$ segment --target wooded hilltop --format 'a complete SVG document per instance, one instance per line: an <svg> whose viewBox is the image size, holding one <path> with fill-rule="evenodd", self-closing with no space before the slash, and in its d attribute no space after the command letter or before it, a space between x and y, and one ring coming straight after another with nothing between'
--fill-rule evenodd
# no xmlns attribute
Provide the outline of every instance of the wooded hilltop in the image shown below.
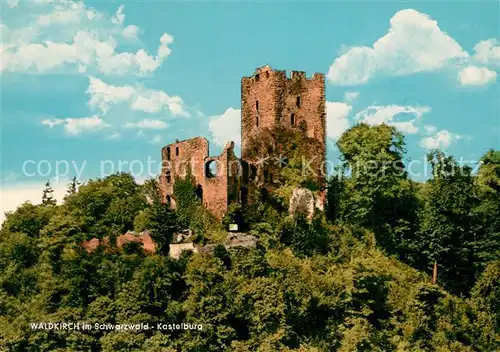
<svg viewBox="0 0 500 352"><path fill-rule="evenodd" d="M404 136L393 127L359 124L346 131L338 142L342 164L328 180L326 208L309 219L287 213L291 190L297 187L317 189L317 185L300 176L298 159L291 158L281 171L285 181L272 195L252 194L248 206L233 204L221 224L206 211L194 195L195 185L190 177L175 181L176 210L161 202L155 179L138 185L130 174L121 173L79 184L73 179L63 203L57 205L48 182L40 206L26 203L7 215L0 232L0 351L195 351L263 351L318 351L441 352L498 351L500 347L500 151L491 150L484 155L477 173L437 149L427 155L433 174L427 182L414 182L404 169L405 153ZM220 244L226 239L228 225L235 222L242 231L260 239L257 248L215 248L212 254L186 253L178 260L168 258L169 245L177 232L189 228L197 244ZM203 329L81 330L33 330L30 323L67 321L93 324L201 324ZM117 249L116 238L130 230L149 230L157 248L154 254L146 253L134 242ZM109 244L88 253L81 243L94 238L109 238ZM437 283L432 283L433 266L437 266Z"/></svg>

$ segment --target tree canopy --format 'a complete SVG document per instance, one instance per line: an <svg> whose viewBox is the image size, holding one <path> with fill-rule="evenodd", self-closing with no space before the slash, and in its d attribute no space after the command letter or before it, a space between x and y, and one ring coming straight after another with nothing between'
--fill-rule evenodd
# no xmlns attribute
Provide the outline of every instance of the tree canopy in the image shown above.
<svg viewBox="0 0 500 352"><path fill-rule="evenodd" d="M44 201L38 205L26 203L7 215L0 232L0 348L4 351L303 351L412 351L494 351L500 349L500 159L498 150L486 153L476 174L439 150L431 152L428 159L434 173L427 182L411 181L405 168L404 136L391 126L354 125L338 141L343 164L328 181L326 211L317 210L311 219L290 216L282 203L289 191L308 184L294 173L296 161L293 156L281 171L280 186L268 197L254 197L249 205L232 204L224 222L218 223L201 205L192 176L176 180L172 204L162 202L155 179L138 185L130 174L121 173L79 184L74 178L61 205L52 200L50 182L42 191ZM235 222L260 240L257 248L215 246L212 253L184 253L179 260L169 258L169 247L176 232L190 228L197 243L223 243L226 225ZM157 246L156 254L145 253L140 246L117 247L116 237L131 230L149 231ZM92 328L71 330L41 329L32 325L44 322L84 322ZM93 238L110 240L89 252L81 244ZM117 324L148 324L148 328L117 330ZM435 262L438 269L437 284L432 284L430 276Z"/></svg>

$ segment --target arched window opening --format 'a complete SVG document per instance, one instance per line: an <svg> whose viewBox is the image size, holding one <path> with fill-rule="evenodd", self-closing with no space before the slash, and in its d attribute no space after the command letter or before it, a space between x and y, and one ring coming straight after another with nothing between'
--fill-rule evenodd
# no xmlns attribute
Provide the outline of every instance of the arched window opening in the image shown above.
<svg viewBox="0 0 500 352"><path fill-rule="evenodd" d="M217 176L218 172L217 165L217 161L215 160L211 160L205 164L205 176L208 178L212 178Z"/></svg>
<svg viewBox="0 0 500 352"><path fill-rule="evenodd" d="M296 106L300 108L301 106L301 99L299 95L296 99Z"/></svg>
<svg viewBox="0 0 500 352"><path fill-rule="evenodd" d="M171 158L171 152L170 147L167 147L167 151L166 149L167 155L167 160L169 160L170 162Z"/></svg>
<svg viewBox="0 0 500 352"><path fill-rule="evenodd" d="M291 114L291 125L294 126L295 126L295 114Z"/></svg>
<svg viewBox="0 0 500 352"><path fill-rule="evenodd" d="M259 127L259 117L257 114L256 119L256 127Z"/></svg>
<svg viewBox="0 0 500 352"><path fill-rule="evenodd" d="M256 179L257 181L257 167L255 165L251 165L250 170L250 179L255 181Z"/></svg>
<svg viewBox="0 0 500 352"><path fill-rule="evenodd" d="M180 155L179 154L179 147L176 147L176 156Z"/></svg>
<svg viewBox="0 0 500 352"><path fill-rule="evenodd" d="M256 109L258 112L259 108L259 101L257 100L255 104Z"/></svg>

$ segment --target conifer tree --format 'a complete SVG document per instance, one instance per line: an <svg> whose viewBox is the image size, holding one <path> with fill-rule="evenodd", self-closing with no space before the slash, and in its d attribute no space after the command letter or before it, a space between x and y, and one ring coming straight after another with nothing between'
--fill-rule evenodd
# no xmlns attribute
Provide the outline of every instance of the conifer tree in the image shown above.
<svg viewBox="0 0 500 352"><path fill-rule="evenodd" d="M77 181L76 176L74 176L69 184L68 184L66 193L69 195L76 193L79 185L81 184Z"/></svg>
<svg viewBox="0 0 500 352"><path fill-rule="evenodd" d="M57 202L56 201L53 195L53 189L50 183L50 181L47 181L44 188L42 196L42 204L48 206L55 206Z"/></svg>

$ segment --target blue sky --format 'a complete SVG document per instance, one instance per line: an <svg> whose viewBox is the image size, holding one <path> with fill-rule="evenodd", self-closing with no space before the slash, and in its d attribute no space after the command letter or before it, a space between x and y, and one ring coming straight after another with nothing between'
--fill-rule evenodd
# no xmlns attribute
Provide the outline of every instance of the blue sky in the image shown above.
<svg viewBox="0 0 500 352"><path fill-rule="evenodd" d="M60 198L68 179L77 174L84 180L111 171L111 161L116 172L120 161L124 171L136 159L134 174L140 174L139 161L145 170L139 178L147 177L145 167L149 159L153 172L158 165L161 145L202 134L211 140L211 154L217 154L227 139L239 142L240 77L252 74L256 67L268 64L277 69L323 72L327 75L328 157L334 163L338 162L335 141L345 129L358 122L393 124L405 133L409 160L422 160L427 150L436 147L464 160L475 161L490 148L500 149L500 2L393 2L389 3L353 2L169 2L95 2L51 1L29 2L6 0L2 2L1 21L2 38L1 47L2 145L1 161L3 210L10 210L26 198L37 203L43 182L54 177L56 164L60 162L59 180L54 186ZM415 167L414 178L425 179L421 165ZM63 160L71 167L67 175Z"/></svg>

